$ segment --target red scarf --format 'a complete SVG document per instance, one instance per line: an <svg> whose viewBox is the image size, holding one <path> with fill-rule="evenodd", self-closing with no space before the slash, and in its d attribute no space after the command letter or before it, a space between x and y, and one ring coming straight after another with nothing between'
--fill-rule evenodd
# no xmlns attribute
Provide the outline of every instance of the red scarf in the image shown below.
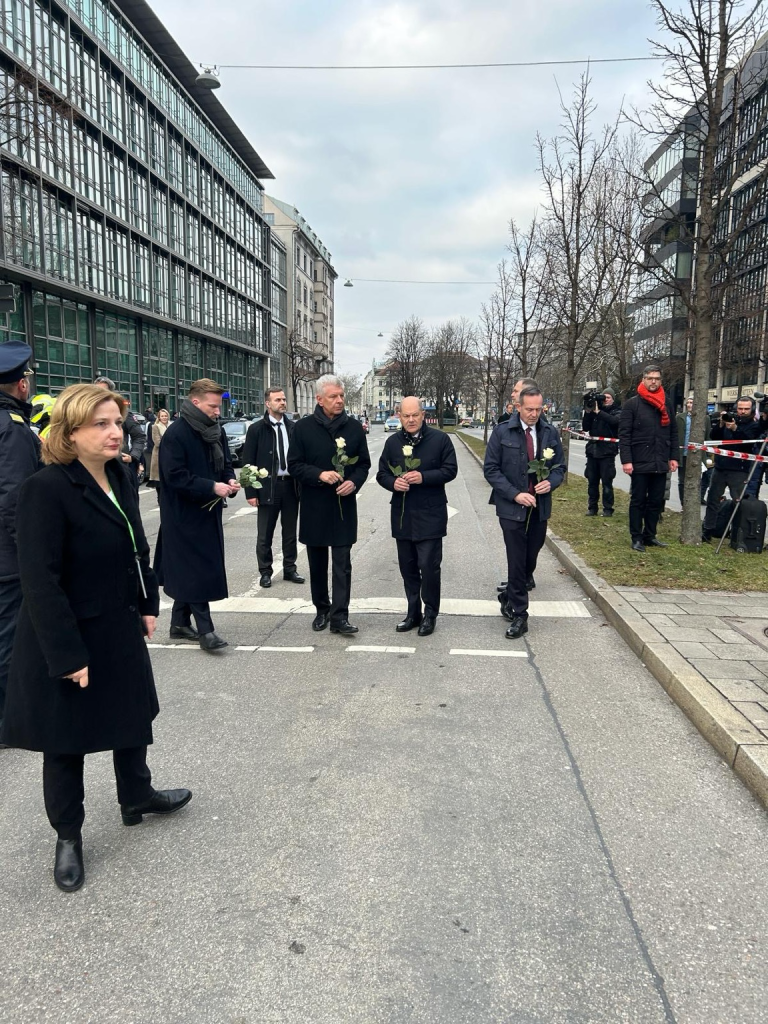
<svg viewBox="0 0 768 1024"><path fill-rule="evenodd" d="M668 426L670 423L670 418L666 406L665 393L663 387L660 387L658 391L654 393L650 392L642 382L638 386L637 391L638 395L661 413L661 426Z"/></svg>

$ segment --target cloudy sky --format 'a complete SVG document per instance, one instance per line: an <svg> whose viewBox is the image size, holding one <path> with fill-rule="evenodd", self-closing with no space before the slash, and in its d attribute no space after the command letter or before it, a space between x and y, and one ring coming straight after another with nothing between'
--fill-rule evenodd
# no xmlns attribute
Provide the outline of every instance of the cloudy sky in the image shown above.
<svg viewBox="0 0 768 1024"><path fill-rule="evenodd" d="M432 285L376 283L382 280L492 282L505 249L509 218L528 220L540 199L534 142L537 131L550 137L559 126L558 87L567 94L581 71L579 66L521 68L372 71L222 70L219 97L276 177L264 183L268 192L297 206L332 253L338 278L336 298L336 366L339 371L364 373L374 358L382 358L389 333L403 319L415 313L431 325L461 314L474 321L492 285ZM656 31L646 0L313 0L149 0L192 61L219 64L448 64L643 56L649 53L648 37ZM599 121L613 119L624 98L641 106L647 95L645 82L659 67L651 62L591 66ZM341 287L347 277L357 282L353 288Z"/></svg>

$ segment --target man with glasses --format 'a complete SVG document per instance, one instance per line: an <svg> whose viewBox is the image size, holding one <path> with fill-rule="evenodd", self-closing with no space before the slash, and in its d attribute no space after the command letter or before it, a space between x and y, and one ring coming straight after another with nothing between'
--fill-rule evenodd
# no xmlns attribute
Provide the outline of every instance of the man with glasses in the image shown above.
<svg viewBox="0 0 768 1024"><path fill-rule="evenodd" d="M662 386L662 375L659 366L646 366L636 395L626 402L621 413L619 432L621 461L624 472L631 476L631 489L629 519L632 549L642 553L649 547L667 547L656 536L659 518L664 506L667 473L677 471L678 435L674 409Z"/></svg>

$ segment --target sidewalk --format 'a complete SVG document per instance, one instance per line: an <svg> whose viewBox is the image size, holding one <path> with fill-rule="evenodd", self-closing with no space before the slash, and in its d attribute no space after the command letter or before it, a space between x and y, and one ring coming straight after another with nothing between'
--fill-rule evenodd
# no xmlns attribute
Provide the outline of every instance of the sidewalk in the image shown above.
<svg viewBox="0 0 768 1024"><path fill-rule="evenodd" d="M768 807L768 638L762 632L768 624L768 594L679 590L609 585L578 556L571 546L550 531L546 539L547 545L681 709L753 793Z"/></svg>
<svg viewBox="0 0 768 1024"><path fill-rule="evenodd" d="M610 585L549 528L545 543L684 713L761 802L768 808L768 639L762 631L768 624L768 592L739 593L666 589ZM483 460L456 435L479 462ZM756 560L755 569L759 571L762 563Z"/></svg>

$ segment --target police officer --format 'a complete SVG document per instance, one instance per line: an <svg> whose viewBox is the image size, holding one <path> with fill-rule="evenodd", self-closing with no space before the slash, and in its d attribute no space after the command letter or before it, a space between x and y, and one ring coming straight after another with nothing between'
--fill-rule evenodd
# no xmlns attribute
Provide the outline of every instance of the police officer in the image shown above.
<svg viewBox="0 0 768 1024"><path fill-rule="evenodd" d="M3 716L8 671L18 615L22 599L16 548L16 507L19 488L26 479L43 466L40 460L40 441L30 427L31 406L29 402L31 391L29 361L32 356L32 349L22 342L12 341L0 345L0 723Z"/></svg>

